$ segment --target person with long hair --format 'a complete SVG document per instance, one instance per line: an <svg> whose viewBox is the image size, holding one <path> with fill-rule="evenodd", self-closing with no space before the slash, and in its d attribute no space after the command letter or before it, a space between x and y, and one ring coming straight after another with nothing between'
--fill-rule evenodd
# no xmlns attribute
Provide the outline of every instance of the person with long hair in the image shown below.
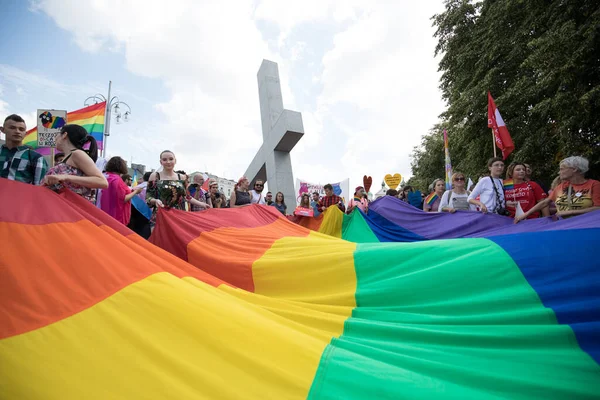
<svg viewBox="0 0 600 400"><path fill-rule="evenodd" d="M520 208L522 212L527 212L537 204L546 198L547 196L543 189L535 182L528 179L527 173L528 167L525 163L513 162L507 168L506 180L504 182L504 194L506 201L506 208L509 212L510 216L514 218L517 213L517 209ZM549 208L545 207L540 211L544 217L549 216ZM540 212L529 214L528 219L539 218Z"/></svg>
<svg viewBox="0 0 600 400"><path fill-rule="evenodd" d="M277 192L275 199L275 201L270 205L274 207L284 215L286 215L287 206L286 205L284 199L284 194L281 192Z"/></svg>
<svg viewBox="0 0 600 400"><path fill-rule="evenodd" d="M310 209L311 209L310 195L308 193L304 193L302 196L301 201L299 207Z"/></svg>
<svg viewBox="0 0 600 400"><path fill-rule="evenodd" d="M589 162L586 158L578 156L572 156L562 160L559 165L559 170L560 182L552 192L549 197L539 202L532 208L522 215L515 218L515 223L527 218L532 214L540 211L549 205L552 200L555 203L557 208L557 216L562 217L571 217L583 214L600 209L600 181L585 178L585 174L589 169Z"/></svg>
<svg viewBox="0 0 600 400"><path fill-rule="evenodd" d="M74 124L68 124L62 127L61 131L56 137L56 148L66 156L61 163L49 169L44 179L43 184L53 190L58 191L64 188L71 190L91 202L95 204L95 193L93 189L106 189L108 186L108 182L101 172L96 166L96 161L98 157L98 149L96 140L81 126ZM89 143L89 149L84 151L84 146Z"/></svg>
<svg viewBox="0 0 600 400"><path fill-rule="evenodd" d="M156 213L159 208L170 208L182 210L186 211L186 186L187 176L174 171L177 160L173 152L169 150L164 150L160 155L160 163L162 167L162 173L158 172L153 172L150 176L146 193L146 202L153 210L151 221L151 225L154 226L156 219Z"/></svg>
<svg viewBox="0 0 600 400"><path fill-rule="evenodd" d="M486 213L495 213L507 216L508 212L505 207L505 203L503 183L500 177L504 170L504 163L503 158L495 157L488 160L487 164L489 172L489 176L480 179L471 193L468 198L469 203L478 207L481 212Z"/></svg>
<svg viewBox="0 0 600 400"><path fill-rule="evenodd" d="M467 211L472 210L476 210L474 206L469 204L468 199L470 192L465 189L465 175L459 172L455 172L451 177L452 185L452 189L445 191L441 198L440 204L437 211L453 213L459 210Z"/></svg>
<svg viewBox="0 0 600 400"><path fill-rule="evenodd" d="M111 158L107 163L105 167L106 174L106 178L108 182L108 188L104 189L100 202L100 208L121 223L125 225L129 224L131 217L131 202L132 198L141 192L142 188L131 190L121 176L127 175L127 165L125 160L117 156Z"/></svg>
<svg viewBox="0 0 600 400"><path fill-rule="evenodd" d="M230 197L230 208L244 207L245 206L251 205L251 195L248 190L250 182L246 177L241 177L235 185L234 190Z"/></svg>
<svg viewBox="0 0 600 400"><path fill-rule="evenodd" d="M430 212L438 212L440 203L441 203L441 199L445 191L445 181L442 179L435 179L432 184L432 191L430 195L426 197L425 201L423 203L423 211Z"/></svg>

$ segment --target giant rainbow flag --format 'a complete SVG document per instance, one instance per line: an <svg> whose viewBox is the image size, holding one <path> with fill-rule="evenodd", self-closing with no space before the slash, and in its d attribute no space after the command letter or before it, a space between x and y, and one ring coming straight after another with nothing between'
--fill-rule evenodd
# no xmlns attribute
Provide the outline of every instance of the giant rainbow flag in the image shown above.
<svg viewBox="0 0 600 400"><path fill-rule="evenodd" d="M191 213L161 209L150 244L70 191L59 195L43 188L0 179L0 240L2 244L0 276L0 399L561 399L593 399L600 393L600 263L596 253L600 227L570 228L475 238L417 241L406 243L357 243L311 230L285 219L273 207L256 206ZM320 225L344 223L335 212L327 212Z"/></svg>
<svg viewBox="0 0 600 400"><path fill-rule="evenodd" d="M67 113L67 123L80 125L84 127L90 135L92 135L97 141L99 150L103 149L104 130L104 126L106 107L106 102L102 102L100 103L94 104L78 110L72 111ZM41 154L46 155L50 154L50 148L38 148L37 143L37 126L27 131L24 141L24 144L32 147Z"/></svg>
<svg viewBox="0 0 600 400"><path fill-rule="evenodd" d="M485 237L552 230L583 229L600 227L600 211L590 213L580 217L555 221L552 217L524 221L515 225L513 219L502 216L471 211L458 211L454 213L428 213L392 196L384 196L371 204L367 215L360 211L347 215L338 210L323 214L318 217L307 217L289 216L288 219L306 228L332 236L359 243L372 242L407 242L440 239Z"/></svg>

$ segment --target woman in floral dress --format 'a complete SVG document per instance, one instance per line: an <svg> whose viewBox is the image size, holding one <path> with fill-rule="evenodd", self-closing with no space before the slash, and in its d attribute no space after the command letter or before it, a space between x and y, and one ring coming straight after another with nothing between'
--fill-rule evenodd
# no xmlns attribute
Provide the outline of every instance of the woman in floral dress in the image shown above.
<svg viewBox="0 0 600 400"><path fill-rule="evenodd" d="M156 172L152 173L148 182L146 197L146 202L153 210L151 221L152 228L156 222L156 215L158 208L170 208L182 210L186 211L186 186L187 176L175 172L176 159L174 153L169 150L164 150L160 156L160 163L163 169L162 173Z"/></svg>
<svg viewBox="0 0 600 400"><path fill-rule="evenodd" d="M43 182L44 185L55 191L60 191L64 188L68 189L81 196L90 202L95 203L95 189L101 188L104 189L108 187L107 181L95 164L98 154L98 150L96 141L83 127L73 124L67 124L62 128L60 133L56 136L56 145L59 151L66 155L62 162L49 169ZM84 146L89 143L89 150L84 150Z"/></svg>

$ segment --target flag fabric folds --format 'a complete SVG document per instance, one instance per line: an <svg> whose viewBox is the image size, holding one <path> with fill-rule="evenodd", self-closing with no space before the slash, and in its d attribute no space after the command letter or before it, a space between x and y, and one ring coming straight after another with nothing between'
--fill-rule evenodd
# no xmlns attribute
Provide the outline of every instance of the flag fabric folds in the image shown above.
<svg viewBox="0 0 600 400"><path fill-rule="evenodd" d="M451 178L453 173L451 163L449 150L447 129L444 129L443 132L444 139L445 161L445 178L446 190L452 189L452 183Z"/></svg>
<svg viewBox="0 0 600 400"><path fill-rule="evenodd" d="M237 209L213 209L197 213L160 209L150 244L71 192L57 194L46 189L0 179L0 236L3 246L0 285L0 398L55 399L126 399L137 398L184 399L353 399L380 398L575 399L594 398L600 391L600 292L595 238L600 234L598 225L583 233L574 228L451 240L422 240L409 243L361 242L358 234L378 236L359 209L346 218L339 210L329 209L319 225L333 232L354 226L356 242L309 230L284 218L270 207L256 205ZM577 250L577 261L565 250Z"/></svg>
<svg viewBox="0 0 600 400"><path fill-rule="evenodd" d="M370 204L369 213L355 212L349 215L333 211L324 213L320 219L303 217L293 219L293 221L312 230L354 242L405 242L462 238L488 237L554 230L590 229L600 227L600 211L589 213L579 217L555 221L552 217L529 220L514 224L513 219L497 215L466 211L458 211L454 213L428 213L392 196L385 196Z"/></svg>
<svg viewBox="0 0 600 400"><path fill-rule="evenodd" d="M488 90L488 127L492 129L495 138L495 142L498 147L502 151L503 159L506 159L514 150L514 145L508 130L492 97L490 92Z"/></svg>
<svg viewBox="0 0 600 400"><path fill-rule="evenodd" d="M98 145L99 150L103 150L104 130L104 124L106 108L106 101L88 106L78 110L72 111L67 113L67 123L80 125L85 128L89 135L94 137ZM41 154L46 155L50 154L51 148L39 148L37 145L37 127L35 127L26 132L23 143L31 147Z"/></svg>

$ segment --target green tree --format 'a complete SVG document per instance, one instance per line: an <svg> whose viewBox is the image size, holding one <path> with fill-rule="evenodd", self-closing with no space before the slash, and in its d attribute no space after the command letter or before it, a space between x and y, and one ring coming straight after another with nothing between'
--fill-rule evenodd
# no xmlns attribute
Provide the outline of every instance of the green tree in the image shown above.
<svg viewBox="0 0 600 400"><path fill-rule="evenodd" d="M428 193L428 187L435 179L444 177L444 158L443 137L442 133L443 127L440 123L432 128L428 134L422 137L421 145L414 148L412 155L412 160L411 164L413 175L407 183L415 189L418 189L425 193Z"/></svg>
<svg viewBox="0 0 600 400"><path fill-rule="evenodd" d="M493 153L491 132L487 125L487 90L491 91L513 138L515 150L507 162L517 160L531 163L534 168L534 178L549 183L557 173L559 160L570 155L582 155L590 159L590 177L600 178L600 2L593 0L550 1L536 0L508 0L475 2L467 0L446 0L446 11L432 18L438 41L436 55L443 54L439 67L442 74L440 88L449 108L440 116L448 130L453 167L474 178L485 172L486 161ZM421 148L414 150L412 163L415 182L439 175L438 165L429 160L431 147L438 139L427 139L427 136L440 136L442 132L434 127L423 140ZM443 164L443 148L439 153Z"/></svg>

